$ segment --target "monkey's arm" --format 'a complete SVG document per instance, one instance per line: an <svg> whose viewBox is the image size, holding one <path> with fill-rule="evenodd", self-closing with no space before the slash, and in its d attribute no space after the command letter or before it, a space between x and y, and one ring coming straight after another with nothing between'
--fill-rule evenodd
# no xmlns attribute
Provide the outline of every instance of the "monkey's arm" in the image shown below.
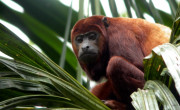
<svg viewBox="0 0 180 110"><path fill-rule="evenodd" d="M137 88L143 88L144 84L144 73L134 65L129 62L125 59L119 56L115 56L111 58L108 64L107 71L107 76L109 80L112 84L112 87L116 96L120 99L118 100L126 100L130 101L131 100L129 96L131 93L137 90Z"/></svg>

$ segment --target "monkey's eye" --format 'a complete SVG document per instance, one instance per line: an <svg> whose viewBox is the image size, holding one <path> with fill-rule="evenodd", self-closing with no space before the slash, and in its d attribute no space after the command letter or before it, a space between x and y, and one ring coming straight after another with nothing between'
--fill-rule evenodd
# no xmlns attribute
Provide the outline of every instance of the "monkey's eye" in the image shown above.
<svg viewBox="0 0 180 110"><path fill-rule="evenodd" d="M97 36L96 33L91 33L88 35L88 39L93 40L95 40Z"/></svg>
<svg viewBox="0 0 180 110"><path fill-rule="evenodd" d="M82 43L83 39L83 36L78 36L77 35L76 40L78 43Z"/></svg>

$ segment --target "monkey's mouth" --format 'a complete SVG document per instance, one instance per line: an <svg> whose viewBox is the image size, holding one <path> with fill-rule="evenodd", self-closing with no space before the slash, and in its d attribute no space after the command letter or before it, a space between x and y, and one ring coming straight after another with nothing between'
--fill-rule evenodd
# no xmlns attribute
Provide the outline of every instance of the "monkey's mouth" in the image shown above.
<svg viewBox="0 0 180 110"><path fill-rule="evenodd" d="M89 63L89 60L96 60L96 57L99 55L96 53L91 53L93 52L90 53L89 52L81 54L79 58L80 58L81 61L86 61L84 62L88 61Z"/></svg>
<svg viewBox="0 0 180 110"><path fill-rule="evenodd" d="M88 53L84 53L79 56L82 57L87 57L96 56L98 54L96 53L92 53L86 52Z"/></svg>

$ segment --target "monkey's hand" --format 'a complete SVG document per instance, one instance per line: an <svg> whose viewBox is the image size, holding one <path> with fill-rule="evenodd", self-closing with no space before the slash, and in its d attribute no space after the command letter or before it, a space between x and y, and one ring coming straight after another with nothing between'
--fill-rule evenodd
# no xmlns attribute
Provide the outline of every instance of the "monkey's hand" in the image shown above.
<svg viewBox="0 0 180 110"><path fill-rule="evenodd" d="M104 104L113 110L126 110L126 105L120 102L113 100L103 100Z"/></svg>

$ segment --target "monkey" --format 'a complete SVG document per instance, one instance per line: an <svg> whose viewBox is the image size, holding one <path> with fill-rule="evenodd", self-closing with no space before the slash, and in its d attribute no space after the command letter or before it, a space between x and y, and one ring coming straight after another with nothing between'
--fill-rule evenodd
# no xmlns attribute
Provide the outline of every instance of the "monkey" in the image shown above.
<svg viewBox="0 0 180 110"><path fill-rule="evenodd" d="M168 42L171 31L168 27L158 24L149 22L145 20L139 18L135 19L131 18L122 18L124 17L113 18L102 16L92 16L87 18L79 20L74 26L71 32L71 40L73 49L78 61L82 68L90 79L99 82L103 77L107 79L107 81L103 83L96 85L91 91L95 96L104 101L104 103L112 109L121 110L132 109L130 95L139 88L143 88L145 82L144 77L144 73L143 58L149 54L153 48L164 43Z"/></svg>

